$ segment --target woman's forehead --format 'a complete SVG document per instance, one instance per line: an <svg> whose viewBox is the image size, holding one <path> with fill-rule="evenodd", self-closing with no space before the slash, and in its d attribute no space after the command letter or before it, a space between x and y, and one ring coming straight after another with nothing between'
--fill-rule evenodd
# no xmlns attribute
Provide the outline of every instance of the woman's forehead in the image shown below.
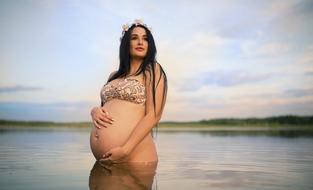
<svg viewBox="0 0 313 190"><path fill-rule="evenodd" d="M146 32L144 28L140 27L135 27L132 32L132 35L146 35Z"/></svg>

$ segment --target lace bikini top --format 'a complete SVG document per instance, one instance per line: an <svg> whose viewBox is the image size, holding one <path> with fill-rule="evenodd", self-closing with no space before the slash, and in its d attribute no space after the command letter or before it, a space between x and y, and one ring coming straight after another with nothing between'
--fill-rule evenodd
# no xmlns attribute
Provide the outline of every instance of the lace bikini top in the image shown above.
<svg viewBox="0 0 313 190"><path fill-rule="evenodd" d="M119 81L115 84L111 84L114 80L107 83L103 86L100 93L101 99L101 105L102 105L107 102L114 99L118 99L128 101L136 104L145 105L146 98L145 87L143 84L136 79L132 78L126 78L124 79Z"/></svg>

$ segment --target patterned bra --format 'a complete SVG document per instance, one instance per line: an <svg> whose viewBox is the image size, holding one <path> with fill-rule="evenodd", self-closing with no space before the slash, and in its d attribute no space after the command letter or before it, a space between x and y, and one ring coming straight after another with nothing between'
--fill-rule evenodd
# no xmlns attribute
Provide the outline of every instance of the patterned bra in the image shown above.
<svg viewBox="0 0 313 190"><path fill-rule="evenodd" d="M143 84L136 79L132 78L126 78L124 79L119 81L114 84L112 84L113 80L105 84L102 88L100 93L102 104L101 102L102 105L107 102L114 99L118 99L128 101L137 104L141 105L145 105L146 98L145 87Z"/></svg>

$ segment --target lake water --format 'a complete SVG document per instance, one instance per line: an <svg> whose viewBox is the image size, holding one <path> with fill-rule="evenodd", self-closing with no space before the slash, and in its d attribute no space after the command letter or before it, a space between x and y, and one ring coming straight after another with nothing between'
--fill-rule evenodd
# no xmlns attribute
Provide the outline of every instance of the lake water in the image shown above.
<svg viewBox="0 0 313 190"><path fill-rule="evenodd" d="M237 131L179 132L159 132L155 141L158 149L159 161L158 166L107 166L96 162L90 150L89 143L89 129L52 128L46 129L0 129L0 188L6 190L65 189L146 189L163 190L178 189L182 190L187 189L197 190L208 189L212 190L219 189L248 189L252 189L313 190L313 138L312 131L278 131L274 132L262 131Z"/></svg>

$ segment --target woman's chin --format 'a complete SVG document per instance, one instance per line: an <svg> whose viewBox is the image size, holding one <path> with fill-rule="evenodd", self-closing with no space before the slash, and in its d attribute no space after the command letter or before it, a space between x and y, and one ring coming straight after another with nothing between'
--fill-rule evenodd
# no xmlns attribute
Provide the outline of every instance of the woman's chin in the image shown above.
<svg viewBox="0 0 313 190"><path fill-rule="evenodd" d="M135 59L144 59L146 55L147 54L135 54L137 55L133 55L132 58Z"/></svg>

